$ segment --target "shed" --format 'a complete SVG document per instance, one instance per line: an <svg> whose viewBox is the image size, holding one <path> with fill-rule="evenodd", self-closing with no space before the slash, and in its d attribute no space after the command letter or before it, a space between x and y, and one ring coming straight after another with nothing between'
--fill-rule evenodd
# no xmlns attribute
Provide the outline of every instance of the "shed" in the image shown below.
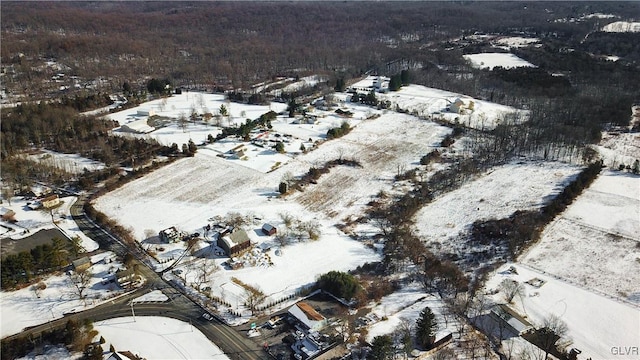
<svg viewBox="0 0 640 360"><path fill-rule="evenodd" d="M270 224L266 223L262 226L262 231L264 234L269 236L274 235L277 233L277 228L276 228Z"/></svg>
<svg viewBox="0 0 640 360"><path fill-rule="evenodd" d="M150 117L156 115L156 113L154 110L148 109L139 109L137 112L137 116L145 116Z"/></svg>
<svg viewBox="0 0 640 360"><path fill-rule="evenodd" d="M91 262L89 257L85 256L80 258L73 261L72 262L72 266L75 272L82 272L86 270L91 266Z"/></svg>
<svg viewBox="0 0 640 360"><path fill-rule="evenodd" d="M12 209L8 209L8 208L3 207L1 208L0 209L0 216L2 220L11 222L15 222L15 213Z"/></svg>
<svg viewBox="0 0 640 360"><path fill-rule="evenodd" d="M57 194L53 194L46 197L41 200L42 206L47 209L50 209L60 204L60 200Z"/></svg>

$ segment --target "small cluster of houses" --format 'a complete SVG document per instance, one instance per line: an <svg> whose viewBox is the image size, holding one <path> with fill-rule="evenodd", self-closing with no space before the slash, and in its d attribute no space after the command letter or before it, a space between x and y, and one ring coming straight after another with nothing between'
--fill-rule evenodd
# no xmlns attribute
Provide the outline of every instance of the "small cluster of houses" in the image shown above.
<svg viewBox="0 0 640 360"><path fill-rule="evenodd" d="M138 283L141 278L133 269L121 268L112 270L105 276L101 280L102 285L106 285L110 283L115 283L122 288L129 288ZM83 256L71 262L70 270L77 272L82 272L88 270L93 264L89 256ZM106 257L100 261L108 263L113 261L113 257Z"/></svg>
<svg viewBox="0 0 640 360"><path fill-rule="evenodd" d="M61 200L57 194L50 194L43 197L27 203L27 207L31 210L36 210L43 209L47 210L55 208L61 204ZM14 223L18 221L16 218L16 212L10 208L4 207L0 207L0 219L4 221Z"/></svg>
<svg viewBox="0 0 640 360"><path fill-rule="evenodd" d="M295 359L299 360L312 358L317 356L329 348L331 344L326 336L321 334L320 330L324 329L328 324L328 320L308 303L304 301L300 301L292 306L288 311L289 321L296 330L285 337L284 342L290 345Z"/></svg>
<svg viewBox="0 0 640 360"><path fill-rule="evenodd" d="M225 254L231 258L237 257L249 250L252 246L251 240L245 230L219 224L204 226L205 235L212 232L211 238L214 240L210 244L216 246L223 250ZM174 243L188 239L190 235L180 232L173 226L159 232L159 236L160 240L166 243ZM260 228L264 235L271 236L277 234L277 228L270 224L266 223ZM200 233L196 233L192 235L198 237Z"/></svg>

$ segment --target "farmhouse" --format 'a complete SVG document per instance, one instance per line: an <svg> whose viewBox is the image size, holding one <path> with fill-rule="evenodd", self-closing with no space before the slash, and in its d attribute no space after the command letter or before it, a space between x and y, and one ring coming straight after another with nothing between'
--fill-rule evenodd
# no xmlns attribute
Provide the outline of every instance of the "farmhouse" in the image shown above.
<svg viewBox="0 0 640 360"><path fill-rule="evenodd" d="M236 230L232 232L223 236L218 237L217 246L221 248L226 252L229 257L234 257L239 255L245 251L250 248L251 244L250 240L247 234L244 230Z"/></svg>
<svg viewBox="0 0 640 360"><path fill-rule="evenodd" d="M180 240L180 234L175 227L170 227L159 232L159 238L163 241L169 243L174 243Z"/></svg>
<svg viewBox="0 0 640 360"><path fill-rule="evenodd" d="M50 209L55 207L59 205L60 204L60 200L57 194L53 194L46 197L41 200L42 206L46 209Z"/></svg>
<svg viewBox="0 0 640 360"><path fill-rule="evenodd" d="M119 286L124 287L131 285L136 279L136 275L134 270L132 269L126 269L124 270L120 270L116 272L115 277L116 275L116 280Z"/></svg>
<svg viewBox="0 0 640 360"><path fill-rule="evenodd" d="M307 302L302 301L293 305L288 311L289 315L291 316L307 330L310 331L317 331L323 328L327 323L327 319L319 313L311 306Z"/></svg>
<svg viewBox="0 0 640 360"><path fill-rule="evenodd" d="M153 127L148 125L146 119L139 119L141 120L136 120L128 123L121 126L121 130L127 132L142 134L153 132L156 129Z"/></svg>
<svg viewBox="0 0 640 360"><path fill-rule="evenodd" d="M269 236L274 235L277 233L277 228L276 228L270 224L266 223L262 226L262 229L261 229L264 234Z"/></svg>

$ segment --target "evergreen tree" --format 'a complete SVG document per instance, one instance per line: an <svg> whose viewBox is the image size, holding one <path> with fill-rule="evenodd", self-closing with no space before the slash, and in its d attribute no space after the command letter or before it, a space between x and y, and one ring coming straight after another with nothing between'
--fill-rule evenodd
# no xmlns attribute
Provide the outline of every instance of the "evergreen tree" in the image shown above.
<svg viewBox="0 0 640 360"><path fill-rule="evenodd" d="M275 150L280 153L284 153L285 151L284 145L281 141L277 142L275 146Z"/></svg>
<svg viewBox="0 0 640 360"><path fill-rule="evenodd" d="M416 336L418 344L428 349L432 346L435 340L435 333L437 329L437 325L436 321L435 316L429 307L425 307L421 313L416 323Z"/></svg>
<svg viewBox="0 0 640 360"><path fill-rule="evenodd" d="M389 90L392 91L397 91L401 88L402 84L401 78L400 75L392 75L389 82Z"/></svg>
<svg viewBox="0 0 640 360"><path fill-rule="evenodd" d="M191 156L197 152L197 147L194 142L190 139L188 143L188 149Z"/></svg>
<svg viewBox="0 0 640 360"><path fill-rule="evenodd" d="M334 90L338 92L342 92L344 91L346 86L344 78L340 77L342 78L338 78L336 82L336 87L335 85Z"/></svg>
<svg viewBox="0 0 640 360"><path fill-rule="evenodd" d="M400 76L402 85L406 85L410 84L410 74L409 70L406 69L401 71Z"/></svg>
<svg viewBox="0 0 640 360"><path fill-rule="evenodd" d="M328 273L321 275L316 285L321 289L341 298L350 299L354 297L360 288L360 286L356 278L352 275L344 272L334 271L327 272Z"/></svg>
<svg viewBox="0 0 640 360"><path fill-rule="evenodd" d="M371 351L367 355L367 360L386 360L393 359L393 343L392 338L388 335L383 335L381 336L377 336L373 339Z"/></svg>

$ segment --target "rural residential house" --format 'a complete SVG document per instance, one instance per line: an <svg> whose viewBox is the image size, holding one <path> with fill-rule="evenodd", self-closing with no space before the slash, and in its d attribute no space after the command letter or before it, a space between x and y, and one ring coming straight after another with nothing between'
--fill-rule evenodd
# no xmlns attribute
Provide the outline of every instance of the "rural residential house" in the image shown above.
<svg viewBox="0 0 640 360"><path fill-rule="evenodd" d="M221 248L226 252L229 257L234 257L239 255L250 248L251 244L250 240L246 232L240 229L232 232L223 236L218 237L217 246Z"/></svg>
<svg viewBox="0 0 640 360"><path fill-rule="evenodd" d="M53 194L46 197L41 200L42 206L46 209L50 209L55 207L59 205L60 204L60 200L57 194Z"/></svg>
<svg viewBox="0 0 640 360"><path fill-rule="evenodd" d="M295 318L302 326L310 331L317 331L321 329L327 325L327 319L306 302L300 301L292 306L288 311L289 315Z"/></svg>
<svg viewBox="0 0 640 360"><path fill-rule="evenodd" d="M176 228L174 227L170 227L159 232L159 237L161 241L168 243L174 243L180 240L180 234Z"/></svg>
<svg viewBox="0 0 640 360"><path fill-rule="evenodd" d="M132 269L126 269L124 270L120 270L116 272L115 277L116 275L116 280L119 286L124 288L130 285L136 280L137 276L134 270Z"/></svg>

